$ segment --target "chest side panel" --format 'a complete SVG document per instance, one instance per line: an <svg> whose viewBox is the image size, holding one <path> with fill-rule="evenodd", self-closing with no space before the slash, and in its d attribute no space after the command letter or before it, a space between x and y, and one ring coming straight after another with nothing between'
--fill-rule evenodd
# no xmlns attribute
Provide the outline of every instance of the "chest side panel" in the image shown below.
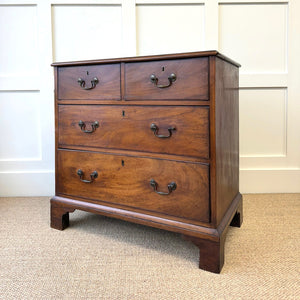
<svg viewBox="0 0 300 300"><path fill-rule="evenodd" d="M239 191L239 102L239 72L238 67L217 58L216 63L215 101L215 130L216 152L216 214L218 225L233 200L237 195Z"/></svg>

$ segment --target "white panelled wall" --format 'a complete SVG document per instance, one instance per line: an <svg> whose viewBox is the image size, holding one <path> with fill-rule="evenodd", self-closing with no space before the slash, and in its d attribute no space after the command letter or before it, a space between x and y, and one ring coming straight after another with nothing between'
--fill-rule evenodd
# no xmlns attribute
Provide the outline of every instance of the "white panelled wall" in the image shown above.
<svg viewBox="0 0 300 300"><path fill-rule="evenodd" d="M240 187L241 193L274 192L300 192L300 13L300 1L254 0L192 0L188 1L178 0L110 0L103 1L55 0L0 0L0 106L1 110L0 125L0 196L15 196L54 195L54 96L53 71L50 65L53 61L80 60L207 50L217 50L242 64L240 75Z"/></svg>

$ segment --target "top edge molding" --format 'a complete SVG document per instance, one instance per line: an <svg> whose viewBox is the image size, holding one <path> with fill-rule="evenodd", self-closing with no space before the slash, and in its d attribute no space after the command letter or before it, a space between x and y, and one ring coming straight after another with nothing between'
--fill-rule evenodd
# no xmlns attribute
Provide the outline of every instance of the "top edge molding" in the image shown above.
<svg viewBox="0 0 300 300"><path fill-rule="evenodd" d="M215 56L232 64L238 67L241 67L241 65L233 60L229 58L215 50L209 50L211 51L188 52L184 53L168 54L159 55L139 56L119 58L113 58L101 59L81 61L57 62L52 63L51 66L74 66L98 64L116 63L127 62L142 62L146 61L175 59L190 58L200 57Z"/></svg>

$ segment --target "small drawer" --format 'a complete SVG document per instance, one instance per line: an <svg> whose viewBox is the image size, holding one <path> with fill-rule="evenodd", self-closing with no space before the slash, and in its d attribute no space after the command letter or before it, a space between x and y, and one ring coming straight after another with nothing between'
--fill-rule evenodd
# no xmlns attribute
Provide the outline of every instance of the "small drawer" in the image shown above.
<svg viewBox="0 0 300 300"><path fill-rule="evenodd" d="M189 156L203 158L209 158L209 108L201 106L124 106L94 105L85 106L83 105L59 105L58 110L59 133L58 138L59 147L70 146L79 146L107 148L159 153Z"/></svg>
<svg viewBox="0 0 300 300"><path fill-rule="evenodd" d="M58 67L58 100L76 100L80 99L93 100L121 100L120 83L120 64L107 64L103 65L93 65L70 67Z"/></svg>
<svg viewBox="0 0 300 300"><path fill-rule="evenodd" d="M91 199L96 202L101 201L113 204L117 204L152 212L162 214L204 222L209 222L209 166L204 164L196 163L188 163L166 160L96 153L59 150L57 159L57 193L60 194Z"/></svg>
<svg viewBox="0 0 300 300"><path fill-rule="evenodd" d="M208 77L208 58L204 58L183 59L173 60L168 60L133 63L125 63L125 99L128 100L209 100Z"/></svg>

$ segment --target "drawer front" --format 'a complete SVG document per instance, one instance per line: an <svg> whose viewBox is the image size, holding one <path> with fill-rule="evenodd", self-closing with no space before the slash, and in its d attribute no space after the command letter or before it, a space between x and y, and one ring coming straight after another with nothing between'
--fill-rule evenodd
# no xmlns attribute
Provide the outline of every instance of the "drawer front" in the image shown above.
<svg viewBox="0 0 300 300"><path fill-rule="evenodd" d="M209 100L208 85L208 58L196 58L194 59L166 60L149 62L133 63L125 63L125 100L179 100L183 99L188 100Z"/></svg>
<svg viewBox="0 0 300 300"><path fill-rule="evenodd" d="M58 99L61 100L83 99L92 100L120 100L121 96L120 87L120 64L109 64L107 65L93 65L73 67L62 67L58 68Z"/></svg>
<svg viewBox="0 0 300 300"><path fill-rule="evenodd" d="M209 108L196 106L171 107L167 106L121 106L91 105L87 106L81 105L59 105L59 130L58 141L60 147L67 146L82 146L129 150L171 154L207 158L209 157Z"/></svg>
<svg viewBox="0 0 300 300"><path fill-rule="evenodd" d="M209 222L209 184L208 182L209 166L197 163L187 163L148 158L133 157L117 155L59 150L57 158L57 193L72 196L82 197L105 202L123 205L130 207L163 214L205 222ZM96 170L97 176L94 175Z"/></svg>

